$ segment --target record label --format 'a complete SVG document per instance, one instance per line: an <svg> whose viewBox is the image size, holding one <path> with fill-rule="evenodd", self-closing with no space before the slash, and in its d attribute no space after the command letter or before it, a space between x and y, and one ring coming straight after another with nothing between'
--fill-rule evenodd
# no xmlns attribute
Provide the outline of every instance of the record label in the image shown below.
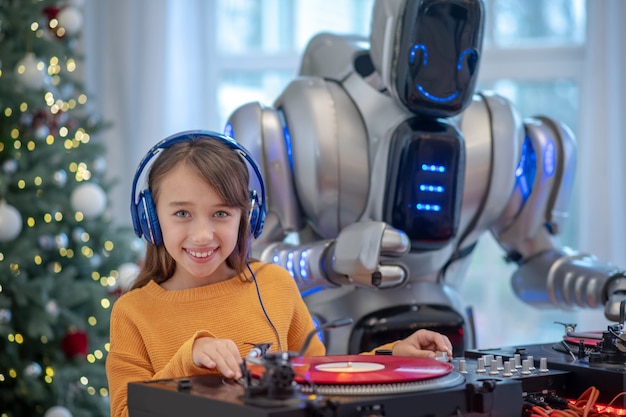
<svg viewBox="0 0 626 417"><path fill-rule="evenodd" d="M312 382L316 384L370 384L395 383L426 380L441 377L450 373L454 367L451 363L443 362L432 359L422 358L391 356L347 355L332 356L300 357L293 359L292 363L295 374L295 381L299 383Z"/></svg>

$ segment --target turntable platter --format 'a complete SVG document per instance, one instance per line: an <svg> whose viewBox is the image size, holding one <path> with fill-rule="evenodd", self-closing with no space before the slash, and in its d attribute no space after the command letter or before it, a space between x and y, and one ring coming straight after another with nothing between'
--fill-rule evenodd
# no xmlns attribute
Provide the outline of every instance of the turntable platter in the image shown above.
<svg viewBox="0 0 626 417"><path fill-rule="evenodd" d="M340 355L338 356L303 357L295 358L292 363L295 374L295 381L299 383L305 383L310 381L316 384L376 384L420 381L442 377L450 373L453 369L453 364L425 358L390 356Z"/></svg>

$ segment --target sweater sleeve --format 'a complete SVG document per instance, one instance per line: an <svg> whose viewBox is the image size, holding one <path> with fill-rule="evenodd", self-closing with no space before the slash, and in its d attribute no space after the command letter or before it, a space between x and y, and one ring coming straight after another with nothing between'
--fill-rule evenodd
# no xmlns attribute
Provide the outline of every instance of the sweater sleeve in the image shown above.
<svg viewBox="0 0 626 417"><path fill-rule="evenodd" d="M180 377L209 371L203 368L198 367L193 363L192 352L193 343L197 338L206 336L213 337L209 332L202 331L196 332L194 336L185 342L162 370L155 372L150 359L143 343L140 330L132 318L132 314L124 309L122 303L116 303L112 311L110 323L110 348L106 362L106 367L109 389L111 417L128 417L127 392L128 383L139 381Z"/></svg>

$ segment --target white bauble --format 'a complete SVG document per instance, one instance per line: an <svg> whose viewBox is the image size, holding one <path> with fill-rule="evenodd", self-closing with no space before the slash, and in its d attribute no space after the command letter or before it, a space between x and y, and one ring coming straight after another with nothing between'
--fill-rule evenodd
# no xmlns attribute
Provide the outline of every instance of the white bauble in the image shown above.
<svg viewBox="0 0 626 417"><path fill-rule="evenodd" d="M47 77L47 73L45 63L36 57L34 53L29 52L20 60L18 62L15 68L15 74L20 84L27 88L35 90L42 88L45 84Z"/></svg>
<svg viewBox="0 0 626 417"><path fill-rule="evenodd" d="M129 262L123 264L119 266L118 271L119 276L117 282L119 288L124 292L130 289L134 283L140 271L140 267L134 263Z"/></svg>
<svg viewBox="0 0 626 417"><path fill-rule="evenodd" d="M78 34L81 30L83 26L83 15L81 11L76 7L71 6L67 6L60 10L56 17L60 27L64 28L67 35L74 35Z"/></svg>
<svg viewBox="0 0 626 417"><path fill-rule="evenodd" d="M3 201L0 204L0 241L7 242L14 240L20 233L22 228L22 219L19 210Z"/></svg>
<svg viewBox="0 0 626 417"><path fill-rule="evenodd" d="M92 183L84 183L79 186L72 192L70 201L72 208L76 211L82 212L87 219L89 219L97 217L104 213L107 203L107 198L105 193L99 185Z"/></svg>
<svg viewBox="0 0 626 417"><path fill-rule="evenodd" d="M45 412L44 417L73 417L71 413L67 408L60 406L54 406L50 408Z"/></svg>

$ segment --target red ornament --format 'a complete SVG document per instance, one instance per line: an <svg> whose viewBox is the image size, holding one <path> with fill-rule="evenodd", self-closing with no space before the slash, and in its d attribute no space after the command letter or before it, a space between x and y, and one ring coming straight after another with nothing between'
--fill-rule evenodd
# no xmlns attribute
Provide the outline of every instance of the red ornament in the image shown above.
<svg viewBox="0 0 626 417"><path fill-rule="evenodd" d="M48 6L43 9L43 13L47 19L47 29L58 38L63 38L63 33L59 34L58 29L59 27L57 18L59 14L63 7L52 6ZM52 20L57 20L56 24L51 27L50 24Z"/></svg>
<svg viewBox="0 0 626 417"><path fill-rule="evenodd" d="M43 14L47 17L48 21L49 21L56 18L58 14L61 9L61 7L53 6L46 6L43 10Z"/></svg>
<svg viewBox="0 0 626 417"><path fill-rule="evenodd" d="M61 349L68 359L72 359L78 356L84 357L87 353L88 349L88 340L87 335L84 331L75 329L71 329L66 333L61 342Z"/></svg>

